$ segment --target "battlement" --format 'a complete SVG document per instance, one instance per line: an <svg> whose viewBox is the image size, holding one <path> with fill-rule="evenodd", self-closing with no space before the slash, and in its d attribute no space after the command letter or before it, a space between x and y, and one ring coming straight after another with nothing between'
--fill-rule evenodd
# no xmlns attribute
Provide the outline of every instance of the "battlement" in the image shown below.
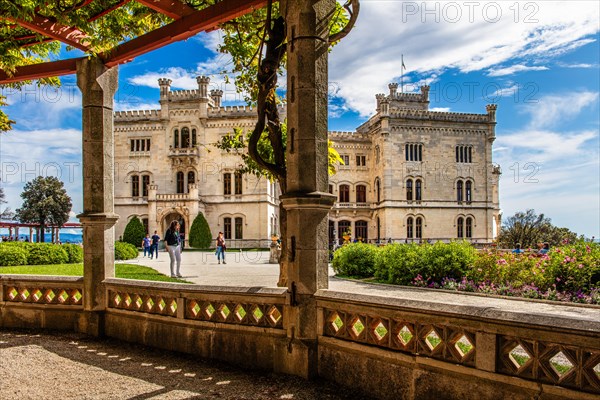
<svg viewBox="0 0 600 400"><path fill-rule="evenodd" d="M395 118L442 121L477 123L488 123L493 122L491 119L489 114L475 114L467 113L445 112L441 112L425 110L401 109L390 112L390 117Z"/></svg>
<svg viewBox="0 0 600 400"><path fill-rule="evenodd" d="M129 110L125 111L114 111L114 118L115 122L137 121L140 120L156 120L160 119L160 110Z"/></svg>
<svg viewBox="0 0 600 400"><path fill-rule="evenodd" d="M192 100L199 99L200 97L200 93L198 89L194 89L196 90L181 90L169 91L168 98L173 101Z"/></svg>
<svg viewBox="0 0 600 400"><path fill-rule="evenodd" d="M208 117L230 117L243 116L256 117L256 108L252 106L239 106L229 106L213 107L209 108L208 113ZM280 114L284 115L287 110L285 106L278 106Z"/></svg>
<svg viewBox="0 0 600 400"><path fill-rule="evenodd" d="M338 139L339 140L345 140L349 139L358 140L369 140L369 136L366 134L361 133L354 131L329 131L328 134L329 139L334 140Z"/></svg>

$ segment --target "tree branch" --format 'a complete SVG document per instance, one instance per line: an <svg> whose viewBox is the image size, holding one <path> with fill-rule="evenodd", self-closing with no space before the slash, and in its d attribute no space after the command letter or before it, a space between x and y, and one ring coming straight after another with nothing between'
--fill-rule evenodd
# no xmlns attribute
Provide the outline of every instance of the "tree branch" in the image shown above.
<svg viewBox="0 0 600 400"><path fill-rule="evenodd" d="M342 30L334 34L329 36L329 43L333 43L338 41L344 38L353 28L357 19L359 13L360 7L359 0L347 0L343 7L346 9L350 16L349 20Z"/></svg>

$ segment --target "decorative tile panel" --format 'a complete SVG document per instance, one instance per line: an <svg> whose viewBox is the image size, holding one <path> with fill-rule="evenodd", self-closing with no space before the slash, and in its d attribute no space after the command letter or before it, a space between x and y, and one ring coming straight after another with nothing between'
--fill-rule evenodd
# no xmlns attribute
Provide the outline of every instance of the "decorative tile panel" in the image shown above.
<svg viewBox="0 0 600 400"><path fill-rule="evenodd" d="M6 286L4 289L4 299L9 302L14 302L40 304L57 304L64 305L81 306L83 297L82 290L77 288L53 288L34 286L18 286Z"/></svg>

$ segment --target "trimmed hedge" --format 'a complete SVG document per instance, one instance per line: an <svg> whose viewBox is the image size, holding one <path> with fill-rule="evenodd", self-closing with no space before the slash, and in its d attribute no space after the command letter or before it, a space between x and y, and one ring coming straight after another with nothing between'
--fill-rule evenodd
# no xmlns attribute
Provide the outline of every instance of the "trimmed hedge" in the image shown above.
<svg viewBox="0 0 600 400"><path fill-rule="evenodd" d="M189 234L189 243L191 247L200 248L209 248L212 242L212 235L208 223L202 213L199 213L194 220L191 227Z"/></svg>
<svg viewBox="0 0 600 400"><path fill-rule="evenodd" d="M145 228L140 220L136 215L127 224L123 234L123 242L129 243L137 248L141 247L142 241L146 234Z"/></svg>
<svg viewBox="0 0 600 400"><path fill-rule="evenodd" d="M27 265L38 265L61 264L66 264L70 260L66 250L61 245L49 243L37 243L29 249L29 254L27 260Z"/></svg>
<svg viewBox="0 0 600 400"><path fill-rule="evenodd" d="M29 252L24 246L16 246L2 243L0 246L0 266L15 266L26 265Z"/></svg>
<svg viewBox="0 0 600 400"><path fill-rule="evenodd" d="M78 263L82 263L83 261L83 247L79 245L75 244L63 244L62 246L65 250L67 252L68 258L68 262L69 264Z"/></svg>
<svg viewBox="0 0 600 400"><path fill-rule="evenodd" d="M376 256L380 249L372 245L362 243L346 244L335 251L332 264L334 271L338 274L357 277L369 277L373 276L375 270L374 268Z"/></svg>
<svg viewBox="0 0 600 400"><path fill-rule="evenodd" d="M116 241L115 244L115 260L127 260L134 259L138 257L138 251L137 247L129 243Z"/></svg>

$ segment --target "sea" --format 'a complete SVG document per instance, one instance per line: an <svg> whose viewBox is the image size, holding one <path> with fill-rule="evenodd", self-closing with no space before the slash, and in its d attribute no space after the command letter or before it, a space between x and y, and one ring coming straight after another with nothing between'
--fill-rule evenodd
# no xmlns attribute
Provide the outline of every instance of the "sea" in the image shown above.
<svg viewBox="0 0 600 400"><path fill-rule="evenodd" d="M59 229L59 236L61 243L73 243L78 244L83 242L83 236L82 229ZM21 228L19 234L19 240L25 241L29 241L29 228ZM0 237L5 238L9 233L8 229L0 229ZM44 238L46 242L51 242L52 238L52 233L45 233ZM37 241L36 234L34 230L33 237L33 242ZM14 235L14 229L13 232Z"/></svg>

